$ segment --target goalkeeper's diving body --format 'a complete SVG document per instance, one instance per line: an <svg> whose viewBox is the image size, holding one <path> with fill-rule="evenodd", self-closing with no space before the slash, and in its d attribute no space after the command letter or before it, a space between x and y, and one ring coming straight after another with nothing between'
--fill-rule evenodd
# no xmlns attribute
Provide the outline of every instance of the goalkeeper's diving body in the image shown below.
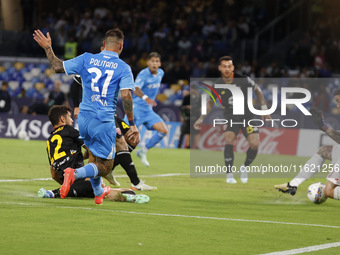
<svg viewBox="0 0 340 255"><path fill-rule="evenodd" d="M312 107L311 111L313 119L317 126L323 131L331 138L339 144L335 145L328 145L320 147L318 151L312 156L300 170L300 173L293 179L290 182L273 186L275 188L284 193L287 193L293 196L296 193L298 186L318 172L317 169L321 169L323 164L325 160L329 160L333 163L333 168L331 172L327 175L327 181L325 189L325 195L330 198L340 200L340 132L335 130L328 126L324 119L322 112ZM335 90L333 95L338 109L340 107L340 89Z"/></svg>

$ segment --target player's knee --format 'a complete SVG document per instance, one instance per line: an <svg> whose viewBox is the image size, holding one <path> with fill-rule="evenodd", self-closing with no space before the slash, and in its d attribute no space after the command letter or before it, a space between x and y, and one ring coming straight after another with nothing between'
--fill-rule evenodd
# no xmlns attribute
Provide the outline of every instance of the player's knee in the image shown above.
<svg viewBox="0 0 340 255"><path fill-rule="evenodd" d="M250 141L249 143L249 147L253 150L258 150L259 145L259 141Z"/></svg>

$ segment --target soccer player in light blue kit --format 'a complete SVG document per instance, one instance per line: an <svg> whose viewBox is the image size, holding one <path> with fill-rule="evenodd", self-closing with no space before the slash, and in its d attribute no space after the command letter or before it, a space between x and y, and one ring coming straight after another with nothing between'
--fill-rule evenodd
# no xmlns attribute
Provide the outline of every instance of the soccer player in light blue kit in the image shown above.
<svg viewBox="0 0 340 255"><path fill-rule="evenodd" d="M116 130L114 117L115 113L118 94L121 91L124 109L130 124L131 136L137 143L139 138L139 133L134 122L132 98L131 92L134 88L133 76L130 67L118 57L123 49L124 34L118 29L114 29L107 32L103 42L104 50L97 54L85 53L73 59L69 60L63 62L55 56L51 47L52 43L48 32L47 37L39 30L35 30L33 37L45 51L49 61L56 72L64 72L68 75L73 74L79 74L83 82L83 90L82 101L78 118L80 136L84 139L85 144L95 157L95 161L77 169L67 168L64 172L64 181L60 191L61 198L65 198L69 190L75 179L89 177L94 191L96 204L102 204L104 197L110 193L110 187L101 188L101 176L106 176L112 168L115 154L115 146ZM62 139L57 140L58 143L62 143ZM64 153L62 151L58 151L59 155Z"/></svg>
<svg viewBox="0 0 340 255"><path fill-rule="evenodd" d="M153 147L165 137L168 131L166 126L162 118L153 111L152 107L157 105L155 101L154 101L158 93L160 87L161 81L164 75L164 71L160 68L161 64L160 54L153 52L148 55L148 59L147 63L148 67L140 71L136 78L135 83L135 89L133 99L135 120L137 126L141 125L141 124L145 125L148 130L155 130L157 131L143 147L135 153L141 158L142 165L143 163L146 166L151 166L147 160L146 154L149 149Z"/></svg>

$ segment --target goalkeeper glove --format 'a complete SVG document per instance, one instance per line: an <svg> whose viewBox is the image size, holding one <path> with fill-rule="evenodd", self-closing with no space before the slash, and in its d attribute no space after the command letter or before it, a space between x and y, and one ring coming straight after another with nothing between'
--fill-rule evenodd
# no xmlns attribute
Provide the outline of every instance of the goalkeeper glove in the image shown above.
<svg viewBox="0 0 340 255"><path fill-rule="evenodd" d="M329 127L328 126L325 122L325 120L322 112L316 108L314 107L313 106L310 110L311 114L312 114L312 118L314 122L319 128L321 130L325 132L327 131Z"/></svg>

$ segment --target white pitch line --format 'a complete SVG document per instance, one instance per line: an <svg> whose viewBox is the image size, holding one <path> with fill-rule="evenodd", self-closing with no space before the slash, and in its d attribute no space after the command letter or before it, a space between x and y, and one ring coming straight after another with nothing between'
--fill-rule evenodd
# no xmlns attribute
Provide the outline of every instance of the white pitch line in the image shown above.
<svg viewBox="0 0 340 255"><path fill-rule="evenodd" d="M32 181L39 181L54 180L51 178L38 178L34 179L12 179L4 180L0 180L0 182L17 182Z"/></svg>
<svg viewBox="0 0 340 255"><path fill-rule="evenodd" d="M228 218L224 218L204 216L197 216L187 215L173 214L151 213L143 212L125 211L117 210L103 209L87 207L81 207L61 206L49 204L32 204L28 203L8 202L0 202L0 204L10 204L14 205L33 206L51 207L69 209L88 210L99 211L112 212L128 214L132 214L147 215L153 216L174 217L202 219L216 220L229 221L243 222L262 223L275 224L288 225L292 225L303 226L316 227L331 228L340 229L340 226L325 225L313 224L302 223L286 222L273 221L257 220L238 219Z"/></svg>
<svg viewBox="0 0 340 255"><path fill-rule="evenodd" d="M36 178L34 179L14 179L4 180L0 180L0 184L2 182L16 182L33 181L41 181L54 180L51 178ZM183 176L188 175L190 174L182 173L170 173L168 174L149 175L139 175L139 177L144 177L142 178L148 177L152 178L153 177L164 177L179 176ZM121 178L128 177L127 175L115 175L115 177Z"/></svg>
<svg viewBox="0 0 340 255"><path fill-rule="evenodd" d="M320 245L310 246L302 248L296 249L270 253L262 254L260 255L287 255L298 254L308 252L312 252L320 250L328 249L329 248L338 247L340 246L340 242L336 242L334 243L324 244Z"/></svg>

